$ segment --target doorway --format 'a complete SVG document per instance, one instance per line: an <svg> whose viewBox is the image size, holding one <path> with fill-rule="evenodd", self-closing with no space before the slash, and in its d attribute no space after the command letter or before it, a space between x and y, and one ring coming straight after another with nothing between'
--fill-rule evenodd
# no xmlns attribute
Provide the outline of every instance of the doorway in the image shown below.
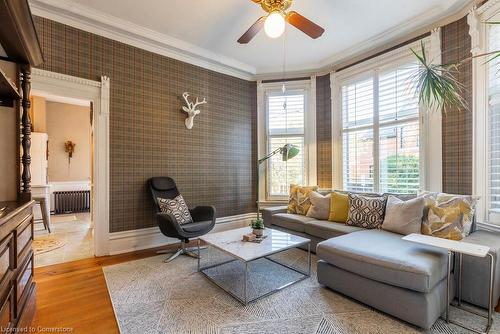
<svg viewBox="0 0 500 334"><path fill-rule="evenodd" d="M94 232L92 214L92 187L93 145L92 102L52 94L42 91L33 91L31 97L32 140L31 162L33 198L36 202L35 209L35 226L33 246L35 257L35 266L38 267L94 257Z"/></svg>
<svg viewBox="0 0 500 334"><path fill-rule="evenodd" d="M89 119L91 123L91 156L92 164L90 168L92 181L90 185L92 196L90 218L93 235L93 252L95 256L102 256L109 255L109 115L110 81L108 77L101 77L100 81L89 80L57 73L38 69L32 69L32 95L40 94L53 97L62 97L68 102L91 102L91 109ZM76 142L75 151L79 147ZM70 212L70 220L74 219ZM82 217L76 216L77 220Z"/></svg>

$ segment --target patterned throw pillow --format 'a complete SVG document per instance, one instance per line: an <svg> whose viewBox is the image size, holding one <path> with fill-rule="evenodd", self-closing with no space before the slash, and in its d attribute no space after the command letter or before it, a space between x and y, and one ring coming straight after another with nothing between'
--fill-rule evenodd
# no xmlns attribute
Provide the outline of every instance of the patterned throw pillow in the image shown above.
<svg viewBox="0 0 500 334"><path fill-rule="evenodd" d="M471 229L478 197L465 195L438 194L433 197L428 197L427 206L422 227L422 234L453 240L461 240L470 234Z"/></svg>
<svg viewBox="0 0 500 334"><path fill-rule="evenodd" d="M169 199L157 198L160 209L162 212L172 214L176 218L177 222L181 225L194 222L191 216L187 205L185 201L182 196L183 195L179 195L173 199Z"/></svg>
<svg viewBox="0 0 500 334"><path fill-rule="evenodd" d="M370 197L353 194L349 194L349 213L346 225L355 226L370 229L380 229L384 220L386 202L386 197Z"/></svg>
<svg viewBox="0 0 500 334"><path fill-rule="evenodd" d="M310 198L311 193L318 190L318 186L303 187L296 185L291 184L290 187L290 191L288 208L287 212L290 214L295 214L306 215L311 205Z"/></svg>

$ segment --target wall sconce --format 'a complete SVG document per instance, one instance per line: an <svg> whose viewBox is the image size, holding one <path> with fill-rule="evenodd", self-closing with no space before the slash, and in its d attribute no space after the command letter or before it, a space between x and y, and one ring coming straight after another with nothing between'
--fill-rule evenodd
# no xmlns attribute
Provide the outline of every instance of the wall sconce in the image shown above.
<svg viewBox="0 0 500 334"><path fill-rule="evenodd" d="M64 145L65 145L65 152L68 153L68 158L69 164L75 149L76 144L71 141L66 141Z"/></svg>

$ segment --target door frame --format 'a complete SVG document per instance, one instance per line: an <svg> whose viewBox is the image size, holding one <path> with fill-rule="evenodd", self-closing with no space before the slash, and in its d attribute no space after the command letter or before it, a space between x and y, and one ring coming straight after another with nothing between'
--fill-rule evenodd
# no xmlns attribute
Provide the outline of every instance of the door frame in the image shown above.
<svg viewBox="0 0 500 334"><path fill-rule="evenodd" d="M65 97L91 101L93 102L93 138L94 156L93 165L94 177L92 181L94 191L92 204L94 205L92 209L94 214L94 250L95 256L104 256L109 255L109 164L110 157L109 142L110 90L110 77L102 76L100 82L43 70L32 68L32 90Z"/></svg>

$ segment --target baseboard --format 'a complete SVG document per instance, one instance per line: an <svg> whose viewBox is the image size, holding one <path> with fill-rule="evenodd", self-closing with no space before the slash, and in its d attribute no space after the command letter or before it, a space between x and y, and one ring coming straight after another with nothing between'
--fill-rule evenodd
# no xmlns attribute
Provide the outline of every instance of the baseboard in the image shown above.
<svg viewBox="0 0 500 334"><path fill-rule="evenodd" d="M500 232L500 226L498 225L491 224L487 223L477 223L478 230L479 229L480 229L492 232Z"/></svg>
<svg viewBox="0 0 500 334"><path fill-rule="evenodd" d="M109 238L109 249L110 255L115 255L146 249L154 248L164 246L171 244L178 243L179 239L167 238L161 233L158 227L120 232L110 233ZM210 233L220 232L222 231L244 227L249 225L251 220L256 218L256 213L249 213L246 214L217 218L215 227Z"/></svg>

